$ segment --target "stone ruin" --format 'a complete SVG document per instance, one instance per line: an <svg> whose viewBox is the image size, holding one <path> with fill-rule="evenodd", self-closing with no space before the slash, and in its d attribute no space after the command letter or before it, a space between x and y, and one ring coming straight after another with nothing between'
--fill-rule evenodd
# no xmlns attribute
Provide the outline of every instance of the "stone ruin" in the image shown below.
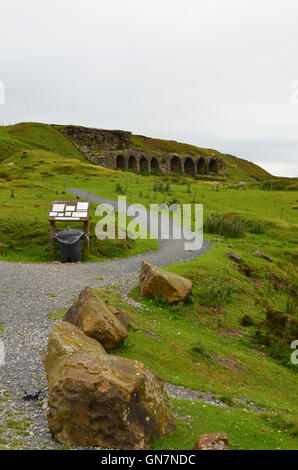
<svg viewBox="0 0 298 470"><path fill-rule="evenodd" d="M126 169L141 172L145 172L160 171L166 174L176 173L192 177L199 175L208 175L225 174L225 162L214 154L208 158L201 155L183 155L175 153L160 153L152 151L146 151L141 148L131 148L131 132L119 130L110 130L90 128L69 125L59 130L84 154L87 159L93 163L110 169L121 170Z"/></svg>

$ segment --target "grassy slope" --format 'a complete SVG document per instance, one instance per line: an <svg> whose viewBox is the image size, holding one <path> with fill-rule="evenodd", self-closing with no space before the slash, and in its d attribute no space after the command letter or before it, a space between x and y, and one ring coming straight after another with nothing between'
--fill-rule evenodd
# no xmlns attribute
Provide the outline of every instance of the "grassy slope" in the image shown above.
<svg viewBox="0 0 298 470"><path fill-rule="evenodd" d="M226 164L226 174L228 178L250 181L251 179L256 180L262 180L272 178L272 175L254 163L248 161L231 155L223 154L213 149L206 149L187 144L166 140L149 138L144 136L132 135L131 141L133 147L140 147L146 150L160 152L173 152L185 155L185 154L192 155L202 155L206 157L217 156L223 159Z"/></svg>
<svg viewBox="0 0 298 470"><path fill-rule="evenodd" d="M246 233L241 239L232 239L217 235L206 235L214 245L207 254L188 263L178 264L167 269L193 279L194 285L193 303L171 307L144 299L141 308L133 312L135 329L130 329L128 339L115 353L141 360L154 369L165 379L175 384L188 386L201 391L211 391L230 404L239 406L239 398L243 397L267 410L266 414L230 407L224 409L183 400L173 400L172 404L178 416L176 432L153 443L153 447L161 449L178 448L190 449L198 434L206 432L228 432L232 448L257 449L296 448L297 444L293 437L296 412L297 379L294 368L285 367L278 361L270 358L266 349L254 343L253 338L257 325L263 319L267 307L273 307L285 312L289 294L288 285L297 286L296 249L297 235L297 193L293 191L262 191L253 186L244 191L234 189L234 181L246 179L238 172L216 191L213 185L190 179L186 180L178 176L147 176L126 172L107 170L87 163L73 146L56 130L44 125L26 124L12 128L0 128L0 175L0 259L48 260L48 225L45 219L50 200L68 198L64 188L71 186L84 188L107 197L117 198L116 183L127 187L126 194L130 202L168 202L174 197L181 202L199 202L204 204L205 217L215 212L221 215L231 213L253 220L257 219L266 229L260 234ZM242 275L226 255L232 248L254 272L251 278ZM273 256L273 264L254 256L253 252L260 249ZM256 324L249 328L240 325L241 317L247 312ZM170 188L157 191L142 188L153 187L156 182L170 183ZM279 285L269 285L268 274L276 276L283 282ZM118 297L106 291L107 301L122 304ZM130 248L131 254L146 249L144 245L136 244ZM108 243L105 256L109 258L116 248ZM123 246L118 250L118 257L127 254L127 247ZM24 210L26 204L32 204L32 213ZM16 197L10 197L12 188ZM16 166L7 166L12 161ZM93 253L99 249L98 244Z"/></svg>
<svg viewBox="0 0 298 470"><path fill-rule="evenodd" d="M42 150L60 154L61 155L67 157L76 158L80 160L84 159L79 151L74 147L72 143L50 125L38 123L22 123L11 126L6 126L0 127L0 161L7 161L24 151L29 150Z"/></svg>

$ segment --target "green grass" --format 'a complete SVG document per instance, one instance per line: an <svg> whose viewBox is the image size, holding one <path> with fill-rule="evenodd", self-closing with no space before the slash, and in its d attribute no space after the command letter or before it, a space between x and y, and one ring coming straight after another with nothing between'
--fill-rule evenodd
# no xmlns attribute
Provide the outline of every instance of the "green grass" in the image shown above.
<svg viewBox="0 0 298 470"><path fill-rule="evenodd" d="M190 450L194 445L199 435L218 432L227 433L230 446L232 450L256 450L297 449L297 440L293 439L289 431L280 425L276 426L270 415L231 408L222 408L195 401L177 400L172 400L172 407L177 416L176 428L174 432L161 439L156 439L153 443L152 448L156 450Z"/></svg>
<svg viewBox="0 0 298 470"><path fill-rule="evenodd" d="M14 160L16 155L27 151L34 150L55 153L65 156L67 158L75 158L80 160L84 160L81 154L73 145L69 140L64 138L62 134L52 126L40 123L20 123L12 126L4 126L0 127L0 161L7 161L7 163Z"/></svg>

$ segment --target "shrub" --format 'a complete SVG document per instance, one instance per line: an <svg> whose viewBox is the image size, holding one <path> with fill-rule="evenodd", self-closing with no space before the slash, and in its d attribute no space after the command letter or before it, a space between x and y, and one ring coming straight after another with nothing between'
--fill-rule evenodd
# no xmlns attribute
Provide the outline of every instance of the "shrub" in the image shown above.
<svg viewBox="0 0 298 470"><path fill-rule="evenodd" d="M203 294L207 303L214 304L218 306L222 304L230 301L232 296L235 292L234 288L231 283L220 281L211 282Z"/></svg>
<svg viewBox="0 0 298 470"><path fill-rule="evenodd" d="M240 220L234 219L225 218L216 214L212 214L212 215L208 217L204 225L204 230L209 233L214 233L219 234L226 237L233 238L239 238L243 237L245 232L244 227Z"/></svg>
<svg viewBox="0 0 298 470"><path fill-rule="evenodd" d="M121 186L118 182L116 185L115 191L118 193L122 194L126 194L127 190L127 186L123 187L125 186Z"/></svg>
<svg viewBox="0 0 298 470"><path fill-rule="evenodd" d="M267 347L268 354L273 358L281 362L283 366L292 367L296 367L290 363L291 348L290 347L291 342L298 338L298 321L288 315L281 312L272 310L271 309L266 312L265 320L259 324L259 327L255 334L254 338L257 343L264 345Z"/></svg>
<svg viewBox="0 0 298 470"><path fill-rule="evenodd" d="M265 420L271 422L272 426L278 430L282 430L287 432L294 437L298 437L298 418L295 416L284 414L278 413L274 415L266 413L262 415Z"/></svg>
<svg viewBox="0 0 298 470"><path fill-rule="evenodd" d="M180 204L180 200L178 200L178 199L174 197L174 198L171 199L168 204L169 208L171 205L178 204L178 205Z"/></svg>
<svg viewBox="0 0 298 470"><path fill-rule="evenodd" d="M231 407L235 406L235 403L232 397L225 395L221 396L216 396L215 398L223 403L225 403L227 406Z"/></svg>
<svg viewBox="0 0 298 470"><path fill-rule="evenodd" d="M201 359L202 357L206 359L212 359L212 358L206 347L202 344L200 340L198 340L196 344L190 349L189 354L193 361L197 361Z"/></svg>
<svg viewBox="0 0 298 470"><path fill-rule="evenodd" d="M254 325L254 323L251 317L247 314L245 314L242 318L240 323L241 323L242 327L243 326L249 327Z"/></svg>
<svg viewBox="0 0 298 470"><path fill-rule="evenodd" d="M219 234L226 237L231 238L240 238L244 236L245 232L257 234L265 233L264 225L257 221L247 220L241 217L234 215L229 215L229 214L222 216L215 214L210 215L204 223L204 228L206 232Z"/></svg>
<svg viewBox="0 0 298 470"><path fill-rule="evenodd" d="M284 179L268 180L266 181L262 184L261 189L269 191L271 190L280 191L285 191L298 190L298 181L296 180L290 180L286 178L282 178Z"/></svg>

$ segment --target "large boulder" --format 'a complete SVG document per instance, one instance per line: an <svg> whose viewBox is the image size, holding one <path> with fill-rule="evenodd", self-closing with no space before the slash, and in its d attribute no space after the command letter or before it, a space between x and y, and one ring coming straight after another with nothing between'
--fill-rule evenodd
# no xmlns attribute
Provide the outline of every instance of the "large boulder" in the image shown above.
<svg viewBox="0 0 298 470"><path fill-rule="evenodd" d="M214 433L216 434L209 434L201 435L197 440L193 448L193 450L230 450L227 434L218 433Z"/></svg>
<svg viewBox="0 0 298 470"><path fill-rule="evenodd" d="M88 336L97 340L107 350L112 349L124 340L127 336L126 329L117 317L115 310L111 309L91 288L86 286L80 294L78 300L69 308L62 321L71 323L79 328Z"/></svg>
<svg viewBox="0 0 298 470"><path fill-rule="evenodd" d="M165 299L170 303L184 301L192 289L192 283L190 280L175 274L167 272L147 262L143 261L140 276L140 289L142 295L151 298L155 298L160 297Z"/></svg>
<svg viewBox="0 0 298 470"><path fill-rule="evenodd" d="M47 355L44 361L44 364L49 384L49 386L52 382L52 378L56 376L60 367L75 353L83 351L87 354L96 355L105 355L107 354L103 347L95 340L87 336L80 330L72 324L66 322L64 323L57 323L53 328L49 336L47 350Z"/></svg>
<svg viewBox="0 0 298 470"><path fill-rule="evenodd" d="M157 375L140 362L106 354L102 354L99 350L76 352L66 358L55 354L51 345L53 340L50 338L47 357L45 361L47 375L49 380L49 405L48 422L50 430L55 440L64 445L74 445L86 447L99 447L137 450L148 449L153 439L161 436L174 429L175 418L169 408L169 403L163 380ZM55 368L49 367L54 361L59 361Z"/></svg>

